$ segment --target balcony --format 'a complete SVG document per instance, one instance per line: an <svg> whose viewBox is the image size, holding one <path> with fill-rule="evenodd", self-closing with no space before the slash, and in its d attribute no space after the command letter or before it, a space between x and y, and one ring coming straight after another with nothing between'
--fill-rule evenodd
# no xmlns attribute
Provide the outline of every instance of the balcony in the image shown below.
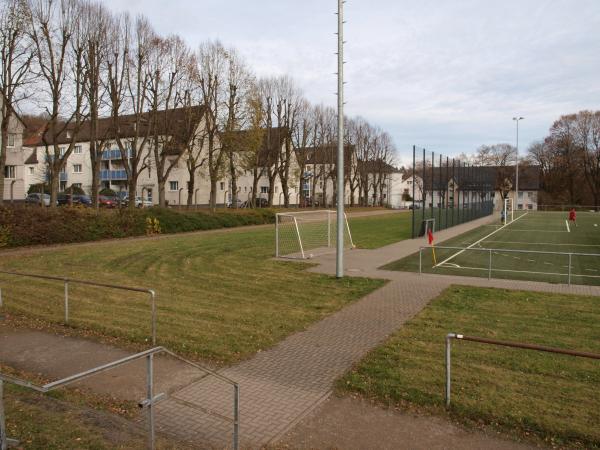
<svg viewBox="0 0 600 450"><path fill-rule="evenodd" d="M65 172L60 172L59 175L59 180L62 182L66 182L68 179L68 174ZM50 176L49 172L46 172L45 177L45 182L49 182L50 180Z"/></svg>
<svg viewBox="0 0 600 450"><path fill-rule="evenodd" d="M121 160L121 150L119 149L112 149L114 150L109 150L103 151L102 156L102 160ZM132 157L132 153L131 149L127 149L127 158L131 158Z"/></svg>
<svg viewBox="0 0 600 450"><path fill-rule="evenodd" d="M126 181L127 179L127 174L126 170L101 170L100 177L101 181Z"/></svg>

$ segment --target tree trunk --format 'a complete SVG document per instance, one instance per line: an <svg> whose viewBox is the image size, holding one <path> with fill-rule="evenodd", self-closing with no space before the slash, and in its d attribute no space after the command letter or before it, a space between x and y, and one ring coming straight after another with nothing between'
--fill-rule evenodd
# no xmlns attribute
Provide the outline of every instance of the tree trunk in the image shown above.
<svg viewBox="0 0 600 450"><path fill-rule="evenodd" d="M8 140L8 130L7 125L9 124L3 122L2 125L1 135L0 158L0 205L3 204L4 198L5 173L6 161L6 156Z"/></svg>
<svg viewBox="0 0 600 450"><path fill-rule="evenodd" d="M130 210L136 208L136 195L137 181L137 177L132 176L129 181L128 184L128 190L129 202L128 206ZM143 193L142 194L142 206L144 206L144 202Z"/></svg>
<svg viewBox="0 0 600 450"><path fill-rule="evenodd" d="M252 188L251 207L255 208L256 203L258 186L259 179L258 174L258 169L254 169L253 185Z"/></svg>
<svg viewBox="0 0 600 450"><path fill-rule="evenodd" d="M217 196L217 181L215 177L211 176L210 185L211 186L210 193L210 208L212 212L216 212Z"/></svg>
<svg viewBox="0 0 600 450"><path fill-rule="evenodd" d="M52 171L50 179L50 207L54 209L57 205L60 175L60 169L57 170L57 166L56 163L52 163Z"/></svg>
<svg viewBox="0 0 600 450"><path fill-rule="evenodd" d="M160 208L165 208L166 206L165 185L165 180L163 179L159 179L158 182L159 203ZM161 178L163 177L158 177Z"/></svg>
<svg viewBox="0 0 600 450"><path fill-rule="evenodd" d="M194 171L190 171L189 174L189 179L187 193L188 191L187 205L189 209L192 205L193 205L195 200L194 196L195 192L195 175Z"/></svg>

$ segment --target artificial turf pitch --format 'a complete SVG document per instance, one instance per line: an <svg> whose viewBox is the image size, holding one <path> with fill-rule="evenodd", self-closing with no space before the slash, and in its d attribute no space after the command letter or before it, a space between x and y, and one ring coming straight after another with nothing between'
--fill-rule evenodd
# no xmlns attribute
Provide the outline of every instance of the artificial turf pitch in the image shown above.
<svg viewBox="0 0 600 450"><path fill-rule="evenodd" d="M578 212L576 225L568 222L568 212L519 211L515 213L513 221L503 226L500 222L482 227L435 245L436 262L434 262L432 248L423 248L421 256L421 270L426 273L500 278L565 283L579 284L600 285L600 212ZM419 271L419 254L415 254L390 264L385 269Z"/></svg>

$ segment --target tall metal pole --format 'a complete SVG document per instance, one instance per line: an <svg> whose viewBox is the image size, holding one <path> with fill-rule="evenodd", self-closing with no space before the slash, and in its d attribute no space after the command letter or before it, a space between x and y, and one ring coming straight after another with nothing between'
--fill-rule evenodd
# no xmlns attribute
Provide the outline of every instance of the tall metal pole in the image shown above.
<svg viewBox="0 0 600 450"><path fill-rule="evenodd" d="M342 278L344 274L343 263L344 241L344 220L345 216L344 211L344 111L343 113L344 105L344 52L343 27L344 23L343 16L343 0L338 0L338 69L338 89L337 93L338 99L338 141L337 164L337 228L336 257L336 278Z"/></svg>
<svg viewBox="0 0 600 450"><path fill-rule="evenodd" d="M516 123L516 165L515 174L516 172L515 179L515 199L517 206L518 210L519 197L518 199L519 191L519 122L525 118L523 117L513 117L513 119Z"/></svg>

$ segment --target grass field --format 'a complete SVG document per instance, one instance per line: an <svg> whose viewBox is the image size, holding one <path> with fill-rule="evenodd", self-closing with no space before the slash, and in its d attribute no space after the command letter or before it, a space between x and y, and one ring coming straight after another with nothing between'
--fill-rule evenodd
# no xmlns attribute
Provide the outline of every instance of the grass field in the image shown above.
<svg viewBox="0 0 600 450"><path fill-rule="evenodd" d="M154 240L129 240L63 248L51 251L30 251L22 255L3 255L0 267L7 270L68 276L75 278L156 289L158 297L158 342L178 352L200 359L229 363L242 359L270 346L381 286L384 281L359 278L347 278L341 281L331 277L306 272L303 263L273 261L274 243L274 227L249 230L237 230L180 236ZM122 292L71 285L70 290L70 314L73 326L90 333L113 337L125 344L147 345L150 331L150 309L146 295L138 294L122 296ZM61 323L63 314L63 287L61 283L22 279L0 275L5 306L9 311L49 323ZM403 226L404 215L382 215L351 220L357 244L371 247L389 242L403 235L397 231Z"/></svg>
<svg viewBox="0 0 600 450"><path fill-rule="evenodd" d="M380 347L372 352L337 384L341 391L358 393L385 403L407 407L414 405L429 412L447 414L444 407L444 339L448 331L503 340L509 340L600 353L600 300L595 297L572 296L466 287L451 287ZM452 357L453 383L450 417L474 426L489 425L519 436L535 435L553 446L565 444L576 447L600 448L600 361L464 342L454 341Z"/></svg>
<svg viewBox="0 0 600 450"><path fill-rule="evenodd" d="M577 216L577 226L568 225L566 212L538 212L534 211L515 213L515 220L504 227L499 223L482 227L441 243L436 242L436 246L457 247L453 249L436 248L437 266L433 262L431 250L427 249L422 252L423 262L422 268L423 272L455 275L489 277L490 255L492 267L491 276L495 278L504 278L567 283L569 279L569 253L574 253L571 257L571 283L600 285L600 213L590 212L579 212ZM386 269L415 271L419 271L419 258L417 253L387 266ZM522 252L510 252L506 250L519 250Z"/></svg>

